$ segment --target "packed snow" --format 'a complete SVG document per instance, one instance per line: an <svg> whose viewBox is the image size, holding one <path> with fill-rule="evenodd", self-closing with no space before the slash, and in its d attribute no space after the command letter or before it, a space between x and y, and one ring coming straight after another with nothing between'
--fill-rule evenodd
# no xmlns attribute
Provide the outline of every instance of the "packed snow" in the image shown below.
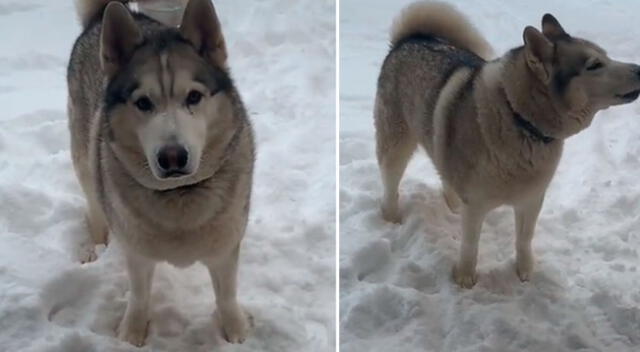
<svg viewBox="0 0 640 352"><path fill-rule="evenodd" d="M340 2L340 66L340 349L349 352L368 351L554 351L640 351L640 275L638 271L640 240L640 103L611 108L598 114L590 128L567 141L563 159L548 191L533 243L537 263L530 283L520 283L514 271L514 221L511 209L499 207L485 221L480 243L478 284L471 290L460 289L451 280L451 268L457 258L460 236L460 217L449 212L441 196L439 179L423 150L416 152L400 186L400 201L404 222L399 226L382 221L379 209L382 187L376 162L372 110L378 73L388 49L388 33L392 20L409 1L349 0ZM467 15L500 54L522 43L522 30L527 24L539 27L542 14L552 13L570 34L587 38L603 46L614 59L640 63L640 29L637 25L640 1L488 1L455 1L456 6Z"/></svg>
<svg viewBox="0 0 640 352"><path fill-rule="evenodd" d="M227 0L215 1L228 45L232 73L254 123L258 149L252 207L248 229L242 248L239 281L239 300L254 317L254 328L244 345L227 345L214 324L214 296L207 270L200 264L181 270L162 263L156 271L151 302L151 326L146 348L138 349L114 338L115 330L123 314L128 296L128 282L121 252L116 243L98 249L98 260L82 265L79 260L87 255L89 237L84 219L85 202L71 165L66 112L66 64L73 43L80 31L72 1L6 0L0 2L0 104L2 111L0 118L0 351L92 352L111 351L333 351L336 342L335 323L335 2L289 0L242 2Z"/></svg>

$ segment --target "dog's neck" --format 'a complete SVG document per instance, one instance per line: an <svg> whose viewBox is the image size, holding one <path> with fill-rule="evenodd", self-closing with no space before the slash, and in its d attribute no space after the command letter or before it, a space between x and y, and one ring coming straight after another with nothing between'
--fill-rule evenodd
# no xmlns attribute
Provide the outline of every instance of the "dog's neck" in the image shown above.
<svg viewBox="0 0 640 352"><path fill-rule="evenodd" d="M507 102L506 106L510 109L512 117L509 118L516 123L517 129L526 134L528 138L540 140L550 140L546 138L537 138L543 136L550 137L556 140L563 140L574 133L575 127L572 120L566 118L568 110L560 96L556 95L546 84L542 82L532 73L525 60L524 53L520 51L511 54L502 61L504 65L495 86L499 90L498 94L502 96ZM515 118L516 113L521 119ZM522 119L529 124L523 123Z"/></svg>
<svg viewBox="0 0 640 352"><path fill-rule="evenodd" d="M537 142L541 142L544 144L548 144L554 141L555 138L548 136L527 119L515 110L509 99L507 94L503 91L504 96L507 104L512 114L516 127L518 128L531 139Z"/></svg>
<svg viewBox="0 0 640 352"><path fill-rule="evenodd" d="M111 199L105 202L112 204L119 204L122 208L136 214L141 220L145 213L144 220L148 225L166 232L174 231L177 226L183 226L187 224L197 227L224 212L228 205L220 200L221 187L233 188L242 179L229 170L234 169L233 161L248 127L244 123L239 126L218 155L212 156L216 161L211 163L201 178L196 182L178 187L162 190L151 188L141 182L111 148L105 140L99 148L105 161L102 169L98 171L98 184L111 183L110 189L115 190L108 195L102 196ZM152 209L153 213L149 213L144 209Z"/></svg>

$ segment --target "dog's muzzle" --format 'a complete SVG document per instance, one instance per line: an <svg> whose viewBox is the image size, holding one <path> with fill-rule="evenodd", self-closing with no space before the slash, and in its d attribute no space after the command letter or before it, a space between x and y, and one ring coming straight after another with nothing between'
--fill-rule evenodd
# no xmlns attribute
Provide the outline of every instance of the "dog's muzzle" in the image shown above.
<svg viewBox="0 0 640 352"><path fill-rule="evenodd" d="M171 144L163 147L159 150L156 156L157 165L161 174L161 178L178 177L190 174L190 172L187 168L189 157L189 152L185 147L179 144Z"/></svg>

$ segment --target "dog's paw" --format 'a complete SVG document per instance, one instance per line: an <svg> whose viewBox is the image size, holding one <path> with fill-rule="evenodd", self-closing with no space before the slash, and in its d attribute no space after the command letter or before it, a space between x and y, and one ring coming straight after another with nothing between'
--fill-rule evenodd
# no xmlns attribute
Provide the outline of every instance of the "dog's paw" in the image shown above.
<svg viewBox="0 0 640 352"><path fill-rule="evenodd" d="M452 271L452 275L455 282L462 288L471 289L477 282L477 275L475 271L463 270L459 270L457 265L455 265Z"/></svg>
<svg viewBox="0 0 640 352"><path fill-rule="evenodd" d="M149 322L145 320L136 320L126 315L125 316L122 321L118 330L118 338L123 341L127 342L135 346L140 347L144 346L147 335Z"/></svg>
<svg viewBox="0 0 640 352"><path fill-rule="evenodd" d="M533 270L533 260L529 257L527 258L518 258L516 264L516 272L521 282L526 282L530 281L531 274Z"/></svg>
<svg viewBox="0 0 640 352"><path fill-rule="evenodd" d="M234 344L242 344L246 339L252 326L253 317L238 307L233 309L227 310L223 315L219 310L217 315L220 323L221 332L224 339L228 342Z"/></svg>
<svg viewBox="0 0 640 352"><path fill-rule="evenodd" d="M94 262L98 257L95 248L84 248L86 249L82 249L80 255L79 253L80 258L79 259L81 264L84 264Z"/></svg>
<svg viewBox="0 0 640 352"><path fill-rule="evenodd" d="M381 208L382 217L385 221L390 222L395 224L399 224L402 222L402 218L397 208L391 208L383 206Z"/></svg>

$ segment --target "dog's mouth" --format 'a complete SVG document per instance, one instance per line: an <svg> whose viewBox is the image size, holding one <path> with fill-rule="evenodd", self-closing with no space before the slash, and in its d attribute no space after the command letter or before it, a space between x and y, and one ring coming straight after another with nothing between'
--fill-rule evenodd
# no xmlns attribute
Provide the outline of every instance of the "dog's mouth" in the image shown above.
<svg viewBox="0 0 640 352"><path fill-rule="evenodd" d="M164 172L161 176L162 179L173 178L177 178L190 175L191 173L186 171L180 170L174 170L172 171Z"/></svg>
<svg viewBox="0 0 640 352"><path fill-rule="evenodd" d="M640 89L636 90L634 90L625 94L616 94L615 97L625 101L633 101L637 99L640 95Z"/></svg>

